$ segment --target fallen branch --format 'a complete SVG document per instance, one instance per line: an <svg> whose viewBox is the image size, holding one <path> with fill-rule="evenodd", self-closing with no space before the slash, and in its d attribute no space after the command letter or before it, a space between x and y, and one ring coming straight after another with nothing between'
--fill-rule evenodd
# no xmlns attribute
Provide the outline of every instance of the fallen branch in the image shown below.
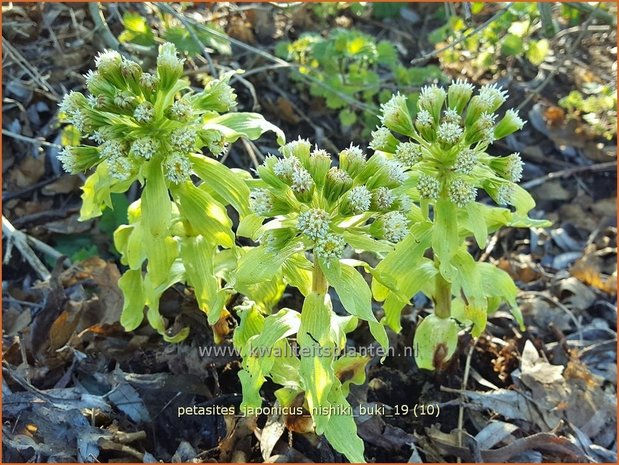
<svg viewBox="0 0 619 465"><path fill-rule="evenodd" d="M22 256L39 276L44 281L50 278L51 274L32 249L32 247L55 260L62 258L63 254L41 241L15 228L12 224L6 217L2 216L2 232L7 241L7 244L3 263L7 264L11 257L13 245L17 248ZM71 263L69 259L65 257L64 264L68 266Z"/></svg>
<svg viewBox="0 0 619 465"><path fill-rule="evenodd" d="M563 458L568 458L570 462L583 460L586 456L584 452L570 441L568 438L557 436L551 433L538 433L531 436L519 439L508 445L497 449L483 450L479 451L481 458L484 462L504 463L519 455L532 450L536 450L556 454ZM474 453L468 447L459 447L433 438L433 440L442 452L450 455L454 455L461 458L467 462L471 462L474 458Z"/></svg>
<svg viewBox="0 0 619 465"><path fill-rule="evenodd" d="M576 167L550 173L544 176L537 178L531 180L521 184L521 187L528 190L534 187L536 187L548 181L561 178L569 177L578 174L590 172L605 171L609 171L616 170L617 166L617 161L611 161L592 165Z"/></svg>
<svg viewBox="0 0 619 465"><path fill-rule="evenodd" d="M7 241L6 251L3 263L7 264L11 258L13 245L17 248L22 256L39 276L44 281L49 279L52 276L45 266L34 252L28 243L26 234L14 228L14 226L2 215L2 232Z"/></svg>

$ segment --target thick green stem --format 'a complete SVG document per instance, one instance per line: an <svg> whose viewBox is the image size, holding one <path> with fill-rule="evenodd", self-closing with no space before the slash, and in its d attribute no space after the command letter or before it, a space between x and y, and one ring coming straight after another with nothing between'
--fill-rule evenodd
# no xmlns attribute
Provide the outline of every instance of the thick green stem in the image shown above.
<svg viewBox="0 0 619 465"><path fill-rule="evenodd" d="M434 312L437 317L442 318L449 318L451 314L451 302L452 298L451 289L451 283L445 280L439 271L436 276L435 281L435 293L434 297L435 303L435 308Z"/></svg>
<svg viewBox="0 0 619 465"><path fill-rule="evenodd" d="M312 291L321 294L326 294L328 291L328 284L325 276L316 258L314 258L313 276L312 283Z"/></svg>

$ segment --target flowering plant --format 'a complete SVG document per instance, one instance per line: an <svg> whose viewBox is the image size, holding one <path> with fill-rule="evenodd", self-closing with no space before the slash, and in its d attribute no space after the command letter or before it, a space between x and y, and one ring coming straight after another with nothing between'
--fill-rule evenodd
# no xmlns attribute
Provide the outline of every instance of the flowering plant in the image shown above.
<svg viewBox="0 0 619 465"><path fill-rule="evenodd" d="M507 93L494 85L484 85L475 96L472 84L459 80L452 83L447 90L436 86L428 86L422 89L417 105L418 111L413 120L404 96L396 95L382 107L381 121L384 125L373 132L371 146L380 154L397 161L407 168L407 179L400 189L419 205L423 219L411 228L411 233L377 266L373 288L375 299L384 302L387 324L399 332L401 310L417 292L421 291L434 301L434 312L423 320L416 329L414 347L418 367L429 369L438 368L455 353L459 324L469 324L475 337L485 329L488 313L496 310L501 302L506 302L522 327L522 318L516 303L517 288L508 274L488 263L477 262L467 250L466 241L472 235L480 247L485 247L488 235L503 226L526 227L547 225L547 221L531 219L526 215L535 205L533 198L517 184L522 174L523 164L518 153L500 157L491 156L486 152L492 143L521 129L525 123L514 110L508 108L500 119L496 113L506 99ZM493 206L477 201L478 190L484 190L497 205ZM433 259L424 257L429 248L433 253Z"/></svg>
<svg viewBox="0 0 619 465"><path fill-rule="evenodd" d="M282 158L269 156L258 170L259 179L250 181L252 215L248 215L237 232L260 242L259 246L248 251L239 261L235 287L240 289L281 276L286 283L298 288L305 297L301 312L285 309L265 317L252 304L241 309L241 323L234 336L234 341L243 356L243 369L240 373L243 389L243 409L260 407L259 389L267 376L283 386L275 394L284 407L301 406L311 415L314 424L304 426L324 435L334 447L352 461L363 461L363 442L354 434L356 427L346 397L350 383L363 383L368 357L338 354L345 349L346 334L354 329L360 320L367 322L371 332L385 350L389 346L385 328L373 314L371 289L356 267L371 269L366 262L346 258L350 250L386 253L409 233L409 225L420 213L406 197L395 192L406 179L403 165L379 154L367 159L360 148L354 146L339 152L339 167L332 166L332 157L325 150L313 149L307 140L297 140L282 146ZM285 352L291 335L295 335L301 356L278 356L258 350L275 347ZM349 315L341 316L334 313L329 292L331 286Z"/></svg>
<svg viewBox="0 0 619 465"><path fill-rule="evenodd" d="M524 123L513 110L507 110L498 122L496 112L506 99L506 93L495 86L483 86L475 96L472 85L456 80L445 90L436 86L423 87L413 119L405 96L397 94L382 106L381 127L372 133L372 157L353 145L339 153L336 167L330 154L301 139L285 144L283 132L256 113L229 113L237 98L228 83L231 73L210 81L204 89L196 93L183 76L183 63L172 44L161 45L155 74L147 73L136 63L108 50L96 59L97 69L86 74L89 95L71 91L61 103L61 117L96 145L65 146L60 158L66 170L75 173L95 168L83 187L82 221L97 216L111 204L111 193L124 192L137 180L143 187L141 197L128 208L128 223L115 230L114 243L127 269L119 281L125 299L121 322L128 331L137 328L144 320L144 306L149 324L168 341L177 342L188 336L188 327L172 335L158 309L162 293L177 282L190 285L219 342L227 333L229 294L236 291L248 298L235 309L241 320L232 338L243 359L239 375L243 392L242 409L249 414L261 406L260 390L267 378L282 386L274 393L279 404L291 413L284 416L289 431L323 433L332 446L353 462L364 462L363 449L347 398L351 384L363 384L368 357L346 352L346 337L362 320L383 350L388 348L387 326L399 332L401 310L419 290L434 300L434 311L417 326L414 343L418 367L437 370L454 355L460 325L467 325L476 337L485 329L487 314L506 301L522 326L516 300L517 287L506 273L488 263L476 262L466 247L470 236L483 248L489 234L504 226L529 227L547 224L526 216L536 203L519 184L523 164L518 154L495 158L486 152L491 143L522 128ZM205 148L215 158L240 137L256 139L268 130L276 133L282 157L268 156L253 179L246 171L232 170L202 152ZM304 295L301 311L285 308L272 312L288 284ZM374 268L361 259L352 259L352 251L373 253L380 259ZM235 233L225 207L236 209L241 219ZM383 303L384 315L379 321L372 310L372 298ZM335 314L330 295L338 296L346 315ZM236 236L252 239L257 246L238 247ZM476 201L481 189L498 205Z"/></svg>
<svg viewBox="0 0 619 465"><path fill-rule="evenodd" d="M144 305L148 307L147 317L150 324L168 340L177 341L187 336L188 327L173 335L167 333L165 323L158 310L159 298L166 289L178 282L186 282L194 288L200 308L207 313L209 324L214 325L227 314L225 307L227 293L221 286L222 277L234 264L234 259L217 259L219 249L235 249L235 238L224 206L231 205L242 215L248 213L249 190L233 171L201 152L205 147L214 157L223 154L230 143L241 137L256 138L266 131L275 131L282 144L284 137L280 130L255 113L228 113L236 104L236 95L228 83L232 72L210 81L202 91L194 92L184 77L183 64L173 44L167 43L160 47L155 74L145 72L138 63L124 58L115 51L102 52L96 59L96 69L85 75L89 96L73 91L66 95L60 106L60 116L96 145L66 146L59 157L66 171L74 173L95 169L83 186L81 219L86 220L100 215L103 209L112 206L110 194L126 191L136 180L143 186L142 196L129 209L129 224L119 227L114 235L115 246L122 255L122 263L129 267L119 282L125 298L121 322L128 331L134 329L142 322ZM204 182L195 186L192 175ZM224 263L216 270L217 262Z"/></svg>

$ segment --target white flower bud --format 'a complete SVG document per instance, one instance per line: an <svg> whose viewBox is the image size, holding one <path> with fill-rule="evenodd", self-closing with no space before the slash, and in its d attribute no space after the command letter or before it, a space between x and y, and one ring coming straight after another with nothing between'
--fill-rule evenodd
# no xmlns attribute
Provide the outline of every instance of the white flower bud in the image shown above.
<svg viewBox="0 0 619 465"><path fill-rule="evenodd" d="M406 96L397 93L387 102L381 105L381 112L380 119L382 124L388 128L398 133L411 136L413 132L413 124L406 102Z"/></svg>
<svg viewBox="0 0 619 465"><path fill-rule="evenodd" d="M140 78L139 82L141 87L151 92L155 91L156 88L158 84L158 79L156 76L149 73L143 73Z"/></svg>
<svg viewBox="0 0 619 465"><path fill-rule="evenodd" d="M450 200L459 207L461 208L465 207L469 203L474 201L477 195L477 189L465 181L459 178L455 178L450 184L448 190L448 195Z"/></svg>
<svg viewBox="0 0 619 465"><path fill-rule="evenodd" d="M350 147L341 151L339 155L339 164L341 169L345 171L352 176L356 176L366 163L366 158L364 153L360 147L355 146L351 143Z"/></svg>
<svg viewBox="0 0 619 465"><path fill-rule="evenodd" d="M470 149L465 149L457 154L453 169L457 174L470 174L476 166L478 159L476 154L477 153Z"/></svg>
<svg viewBox="0 0 619 465"><path fill-rule="evenodd" d="M342 235L329 233L324 236L317 239L314 249L315 254L327 261L327 266L329 266L329 261L332 260L340 259L342 256L346 246L346 243Z"/></svg>
<svg viewBox="0 0 619 465"><path fill-rule="evenodd" d="M151 159L159 150L160 146L159 142L157 140L150 137L144 137L135 140L131 147L131 152L139 157L141 157L147 160Z"/></svg>
<svg viewBox="0 0 619 465"><path fill-rule="evenodd" d="M83 76L85 80L85 83L87 87L92 84L95 80L99 78L97 72L91 69L85 74Z"/></svg>
<svg viewBox="0 0 619 465"><path fill-rule="evenodd" d="M102 145L100 152L103 157L108 158L121 157L121 158L126 156L126 150L124 142L116 139L111 139L113 140L109 140Z"/></svg>
<svg viewBox="0 0 619 465"><path fill-rule="evenodd" d="M433 84L434 85L422 87L418 101L418 106L419 110L426 110L432 117L433 122L438 121L440 117L442 107L448 93L444 89Z"/></svg>
<svg viewBox="0 0 619 465"><path fill-rule="evenodd" d="M496 84L482 86L478 93L480 100L485 112L491 113L497 110L506 100L508 95L506 90L504 90Z"/></svg>
<svg viewBox="0 0 619 465"><path fill-rule="evenodd" d="M269 216L271 211L273 207L273 196L269 190L263 189L256 189L250 192L250 209L256 214L260 216Z"/></svg>
<svg viewBox="0 0 619 465"><path fill-rule="evenodd" d="M418 144L411 142L404 142L399 144L394 155L396 160L406 167L411 168L420 161L422 157L421 148Z"/></svg>
<svg viewBox="0 0 619 465"><path fill-rule="evenodd" d="M85 133L89 132L90 126L90 121L81 110L76 110L68 116L68 121L80 132Z"/></svg>
<svg viewBox="0 0 619 465"><path fill-rule="evenodd" d="M385 160L384 165L389 181L399 185L403 183L407 178L407 176L404 165L398 161L394 160Z"/></svg>
<svg viewBox="0 0 619 465"><path fill-rule="evenodd" d="M494 194L494 198L497 204L501 206L505 206L510 205L513 203L515 192L513 185L509 184L501 184L496 190Z"/></svg>
<svg viewBox="0 0 619 465"><path fill-rule="evenodd" d="M236 106L236 95L234 90L228 83L231 77L234 72L228 72L220 79L214 79L208 82L203 91L195 96L193 103L200 109L208 111L214 111L220 113L226 112Z"/></svg>
<svg viewBox="0 0 619 465"><path fill-rule="evenodd" d="M301 139L300 137L296 140L294 140L280 147L280 153L286 157L295 157L301 159L305 159L309 156L311 149L311 145L310 141L306 139Z"/></svg>
<svg viewBox="0 0 619 465"><path fill-rule="evenodd" d="M396 243L400 241L409 234L407 218L400 212L394 211L385 214L382 219L383 221L383 230L384 238L391 242Z"/></svg>
<svg viewBox="0 0 619 465"><path fill-rule="evenodd" d="M80 93L75 91L71 91L64 96L59 106L59 113L69 116L75 112L80 110L83 106L85 102L85 97Z"/></svg>
<svg viewBox="0 0 619 465"><path fill-rule="evenodd" d="M168 110L167 115L170 119L177 121L184 122L190 121L194 117L193 108L185 100L181 99L174 102Z"/></svg>
<svg viewBox="0 0 619 465"><path fill-rule="evenodd" d="M109 74L118 71L122 62L122 57L118 52L111 50L106 50L99 53L95 58L95 64L98 70L103 74Z"/></svg>
<svg viewBox="0 0 619 465"><path fill-rule="evenodd" d="M498 175L511 182L517 182L521 180L523 169L523 164L519 153L514 153L506 157L494 157L490 159L489 165L496 171Z"/></svg>
<svg viewBox="0 0 619 465"><path fill-rule="evenodd" d="M176 184L183 182L189 179L192 171L191 163L186 154L178 152L171 152L166 158L163 164L165 177L170 181Z"/></svg>
<svg viewBox="0 0 619 465"><path fill-rule="evenodd" d="M494 134L497 139L501 139L519 130L524 126L525 122L518 115L517 111L510 109L506 111L506 112L503 118L497 125L494 130Z"/></svg>
<svg viewBox="0 0 619 465"><path fill-rule="evenodd" d="M348 192L347 197L349 203L353 213L358 214L368 211L370 207L372 198L371 192L364 186L358 186L353 188Z"/></svg>
<svg viewBox="0 0 619 465"><path fill-rule="evenodd" d="M115 155L107 158L106 162L108 166L108 171L110 176L116 180L121 181L125 181L129 179L134 174L135 168L131 160L124 156L120 155Z"/></svg>
<svg viewBox="0 0 619 465"><path fill-rule="evenodd" d="M323 191L325 198L331 202L335 202L347 191L352 187L353 181L350 175L346 172L336 167L331 167L326 175L326 180Z"/></svg>
<svg viewBox="0 0 619 465"><path fill-rule="evenodd" d="M388 188L384 187L380 187L372 192L372 204L373 209L380 211L384 211L391 208L395 200L395 196L393 193L393 191Z"/></svg>
<svg viewBox="0 0 619 465"><path fill-rule="evenodd" d="M331 167L327 174L327 180L336 183L340 183L345 185L349 183L352 183L352 179L349 174L342 170L336 167Z"/></svg>
<svg viewBox="0 0 619 465"><path fill-rule="evenodd" d="M329 232L329 215L325 210L319 209L310 209L301 213L298 218L298 222L297 226L300 232L315 240L325 237Z"/></svg>
<svg viewBox="0 0 619 465"><path fill-rule="evenodd" d="M77 157L72 147L66 146L60 151L57 157L62 164L64 171L71 173L75 173L79 172L77 161Z"/></svg>
<svg viewBox="0 0 619 465"><path fill-rule="evenodd" d="M443 122L453 123L459 125L461 124L462 119L460 113L456 110L452 108L449 108L443 112Z"/></svg>
<svg viewBox="0 0 619 465"><path fill-rule="evenodd" d="M318 149L316 148L311 154L307 162L307 166L310 173L313 178L319 186L323 186L327 174L331 166L332 157L326 150Z"/></svg>
<svg viewBox="0 0 619 465"><path fill-rule="evenodd" d="M428 199L437 199L439 194L440 188L440 184L438 180L434 177L423 174L419 176L417 183L417 189L421 198Z"/></svg>
<svg viewBox="0 0 619 465"><path fill-rule="evenodd" d="M99 151L96 147L88 146L80 146L76 147L66 146L60 152L57 157L62 164L64 170L73 174L84 172L96 164L100 159Z"/></svg>
<svg viewBox="0 0 619 465"><path fill-rule="evenodd" d="M289 181L292 177L293 171L301 166L297 158L292 157L287 158L278 158L275 162L273 166L273 173L281 179Z"/></svg>
<svg viewBox="0 0 619 465"><path fill-rule="evenodd" d="M472 95L474 89L473 85L463 80L459 79L452 82L448 89L448 103L449 107L454 109L458 112L462 112Z"/></svg>
<svg viewBox="0 0 619 465"><path fill-rule="evenodd" d="M169 42L162 44L159 48L159 53L157 59L157 68L161 78L166 78L174 76L177 79L179 75L182 75L184 59L180 59L177 55L177 51L175 45ZM169 76L166 76L169 72Z"/></svg>
<svg viewBox="0 0 619 465"><path fill-rule="evenodd" d="M295 194L302 195L307 195L313 190L314 186L314 182L309 172L305 169L301 167L295 168L292 173L291 180L292 181L291 188Z"/></svg>
<svg viewBox="0 0 619 465"><path fill-rule="evenodd" d="M100 145L110 138L110 133L109 128L104 127L94 131L92 135L88 138L91 140Z"/></svg>
<svg viewBox="0 0 619 465"><path fill-rule="evenodd" d="M408 195L404 194L402 194L397 198L396 205L399 210L404 212L408 212L412 209L413 205L413 203L411 199Z"/></svg>
<svg viewBox="0 0 619 465"><path fill-rule="evenodd" d="M454 123L446 122L442 122L437 131L437 136L439 141L447 145L454 145L459 142L463 134L463 130L458 124Z"/></svg>
<svg viewBox="0 0 619 465"><path fill-rule="evenodd" d="M186 153L194 150L196 142L197 133L195 129L191 127L182 127L173 131L170 136L170 141L174 149L178 151Z"/></svg>
<svg viewBox="0 0 619 465"><path fill-rule="evenodd" d="M432 115L427 110L423 109L422 109L417 113L416 118L416 124L420 127L431 127L434 122Z"/></svg>
<svg viewBox="0 0 619 465"><path fill-rule="evenodd" d="M134 111L134 118L140 123L146 124L151 122L154 117L154 108L152 104L148 101L144 101L138 105Z"/></svg>
<svg viewBox="0 0 619 465"><path fill-rule="evenodd" d="M519 152L516 152L508 156L508 161L505 172L506 178L510 181L515 182L519 182L522 177L524 164L523 163Z"/></svg>
<svg viewBox="0 0 619 465"><path fill-rule="evenodd" d="M371 133L372 139L370 143L370 147L375 150L381 150L391 152L395 149L398 141L391 133L389 129L385 127L380 127Z"/></svg>
<svg viewBox="0 0 619 465"><path fill-rule="evenodd" d="M496 118L496 114L492 113L488 113L484 112L480 116L478 120L475 123L476 128L483 130L494 129Z"/></svg>

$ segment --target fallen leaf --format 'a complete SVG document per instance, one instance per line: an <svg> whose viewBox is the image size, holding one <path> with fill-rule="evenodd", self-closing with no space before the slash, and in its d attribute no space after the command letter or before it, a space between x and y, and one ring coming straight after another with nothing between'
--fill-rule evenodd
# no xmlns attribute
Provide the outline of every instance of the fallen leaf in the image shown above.
<svg viewBox="0 0 619 465"><path fill-rule="evenodd" d="M78 190L82 183L81 179L77 176L68 175L64 175L57 180L43 187L40 191L45 195L49 195L64 194Z"/></svg>
<svg viewBox="0 0 619 465"><path fill-rule="evenodd" d="M44 157L34 157L31 155L27 155L22 161L17 168L11 171L10 177L17 187L23 188L34 184L39 181L45 172L45 161Z"/></svg>

